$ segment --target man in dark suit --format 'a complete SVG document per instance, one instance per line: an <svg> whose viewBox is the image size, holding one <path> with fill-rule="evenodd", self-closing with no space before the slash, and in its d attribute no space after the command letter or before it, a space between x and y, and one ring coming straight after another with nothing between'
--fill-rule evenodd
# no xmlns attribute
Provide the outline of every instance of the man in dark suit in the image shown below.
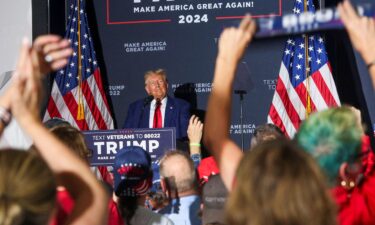
<svg viewBox="0 0 375 225"><path fill-rule="evenodd" d="M149 97L134 102L129 105L127 116L123 128L151 128L176 127L176 138L179 139L187 136L187 128L189 123L190 113L190 105L184 100L167 96L168 84L165 71L162 68L154 71L147 71L144 76L145 80L145 89L149 96Z"/></svg>

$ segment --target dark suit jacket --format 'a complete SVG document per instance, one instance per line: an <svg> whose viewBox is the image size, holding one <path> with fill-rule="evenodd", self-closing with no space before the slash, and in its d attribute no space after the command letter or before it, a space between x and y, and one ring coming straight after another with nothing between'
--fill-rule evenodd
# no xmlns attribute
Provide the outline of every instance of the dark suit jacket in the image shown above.
<svg viewBox="0 0 375 225"><path fill-rule="evenodd" d="M187 137L187 130L189 122L190 116L190 104L182 99L174 98L167 96L167 105L165 110L164 127L176 127L176 139ZM141 99L130 104L129 106L127 116L123 128L149 128L150 108L150 104L144 105L144 99Z"/></svg>

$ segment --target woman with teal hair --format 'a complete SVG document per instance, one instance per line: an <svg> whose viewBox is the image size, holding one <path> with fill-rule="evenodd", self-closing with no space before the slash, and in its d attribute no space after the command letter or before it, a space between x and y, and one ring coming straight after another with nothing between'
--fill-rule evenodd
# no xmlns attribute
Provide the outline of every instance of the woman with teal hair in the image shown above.
<svg viewBox="0 0 375 225"><path fill-rule="evenodd" d="M337 177L343 164L348 165L354 163L357 158L361 145L361 138L363 134L362 128L357 121L357 117L349 107L340 107L326 110L312 115L302 124L296 136L296 138L300 145L316 159L319 164L324 170L329 180L330 184L335 184Z"/></svg>
<svg viewBox="0 0 375 225"><path fill-rule="evenodd" d="M346 225L359 224L363 225L368 224L373 224L375 220L375 175L373 171L374 165L374 155L369 148L361 150L363 134L363 130L357 116L351 108L347 107L339 107L330 109L311 115L301 126L295 138L302 147L314 157L327 176L327 180L339 209L338 219L341 225Z"/></svg>

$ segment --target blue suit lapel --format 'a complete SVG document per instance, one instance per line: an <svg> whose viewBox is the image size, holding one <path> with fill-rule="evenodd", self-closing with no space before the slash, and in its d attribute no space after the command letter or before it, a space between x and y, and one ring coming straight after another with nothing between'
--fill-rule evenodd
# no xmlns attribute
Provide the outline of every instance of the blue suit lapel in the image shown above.
<svg viewBox="0 0 375 225"><path fill-rule="evenodd" d="M169 97L168 97L167 101L167 105L165 111L164 127L171 127L174 126L170 123L172 123L173 113L175 109L175 105L173 99Z"/></svg>
<svg viewBox="0 0 375 225"><path fill-rule="evenodd" d="M149 124L150 112L150 105L152 104L147 104L145 108L142 110L144 110L143 113L141 120L140 128L149 128Z"/></svg>

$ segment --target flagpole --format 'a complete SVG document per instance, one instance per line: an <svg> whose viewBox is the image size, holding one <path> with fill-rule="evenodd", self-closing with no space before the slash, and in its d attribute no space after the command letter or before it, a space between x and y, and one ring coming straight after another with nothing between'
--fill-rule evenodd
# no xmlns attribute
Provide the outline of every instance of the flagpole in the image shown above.
<svg viewBox="0 0 375 225"><path fill-rule="evenodd" d="M308 42L309 38L307 34L304 35L305 47L305 69L306 87L306 117L307 119L312 110L311 109L311 99L309 91L310 89L309 78L310 74L309 57L308 48L309 50ZM304 0L304 12L307 12L308 10L307 5L307 1L309 0Z"/></svg>
<svg viewBox="0 0 375 225"><path fill-rule="evenodd" d="M84 118L83 96L82 89L82 61L81 43L81 25L80 10L81 12L80 1L82 0L77 0L77 23L78 29L77 33L78 49L78 103L77 116L77 120L83 120Z"/></svg>

